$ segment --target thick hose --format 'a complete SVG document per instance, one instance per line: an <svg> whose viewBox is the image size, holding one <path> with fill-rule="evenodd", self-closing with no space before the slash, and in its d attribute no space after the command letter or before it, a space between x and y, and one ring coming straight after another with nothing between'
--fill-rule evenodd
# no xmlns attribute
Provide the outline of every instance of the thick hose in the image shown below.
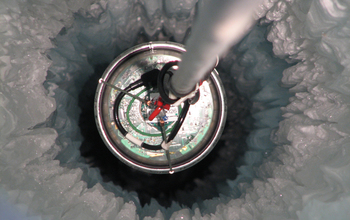
<svg viewBox="0 0 350 220"><path fill-rule="evenodd" d="M186 95L195 89L195 85L206 76L216 63L217 57L221 55L231 46L238 42L250 29L256 20L255 15L261 0L218 0L211 0L200 10L198 19L194 26L193 31L186 44L186 48L187 52L183 54L182 60L179 65L179 69L175 75L171 78L170 89L174 95L181 97Z"/></svg>

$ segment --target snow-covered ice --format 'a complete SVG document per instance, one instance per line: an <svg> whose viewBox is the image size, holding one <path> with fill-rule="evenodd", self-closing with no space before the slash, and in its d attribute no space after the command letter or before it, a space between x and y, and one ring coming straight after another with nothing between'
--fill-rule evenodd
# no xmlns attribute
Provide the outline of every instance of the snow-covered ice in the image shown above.
<svg viewBox="0 0 350 220"><path fill-rule="evenodd" d="M176 204L166 209L153 200L151 204L141 207L136 193L130 193L115 185L103 182L98 169L90 167L81 159L79 149L82 139L77 122L80 114L77 101L81 87L92 73L94 65L111 61L115 56L138 41L140 30L146 39L157 39L163 30L167 38L183 43L195 16L195 12L203 2L197 8L195 0L168 1L153 0L67 1L35 0L27 1L1 0L0 8L0 214L9 218L42 219L257 219L345 219L349 216L350 194L350 109L350 2L327 0L265 0L259 11L260 22L240 44L228 52L221 65L235 79L236 85L241 94L251 100L254 128L247 139L248 149L238 170L240 174L235 180L228 180L229 187L220 197L207 200L190 208L183 208Z"/></svg>

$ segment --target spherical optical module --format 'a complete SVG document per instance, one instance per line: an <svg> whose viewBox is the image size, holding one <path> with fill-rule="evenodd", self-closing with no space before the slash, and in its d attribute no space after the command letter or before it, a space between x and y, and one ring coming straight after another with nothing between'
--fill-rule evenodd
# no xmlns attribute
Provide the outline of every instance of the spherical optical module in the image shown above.
<svg viewBox="0 0 350 220"><path fill-rule="evenodd" d="M97 127L104 142L111 152L124 163L136 169L146 172L160 174L177 172L193 166L206 156L215 146L220 137L223 130L226 118L226 98L222 83L215 68L211 72L208 78L201 83L196 94L192 99L181 102L169 103L162 99L159 91L164 92L163 80L168 81L178 68L177 62L181 62L181 54L186 51L183 45L171 42L151 42L136 46L126 51L116 58L107 68L100 79L95 98L95 115Z"/></svg>

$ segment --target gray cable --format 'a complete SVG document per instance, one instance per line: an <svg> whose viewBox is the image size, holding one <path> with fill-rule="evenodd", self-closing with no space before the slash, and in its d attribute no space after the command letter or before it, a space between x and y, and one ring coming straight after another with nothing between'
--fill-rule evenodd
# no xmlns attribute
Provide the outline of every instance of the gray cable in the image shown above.
<svg viewBox="0 0 350 220"><path fill-rule="evenodd" d="M172 78L170 84L170 89L174 95L181 97L189 93L194 90L196 84L206 76L209 71L213 68L217 60L217 56L222 55L228 48L236 43L247 33L258 18L257 13L261 0L211 0L204 5L199 11L199 17L193 28L192 33L186 44L186 50L188 51L183 54L181 63L177 72Z"/></svg>

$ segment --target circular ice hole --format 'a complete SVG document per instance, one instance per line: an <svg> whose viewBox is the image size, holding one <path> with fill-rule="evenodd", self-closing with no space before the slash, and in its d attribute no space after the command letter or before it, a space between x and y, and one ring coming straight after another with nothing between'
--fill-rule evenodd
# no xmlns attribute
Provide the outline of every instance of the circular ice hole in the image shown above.
<svg viewBox="0 0 350 220"><path fill-rule="evenodd" d="M255 126L253 118L249 116L251 112L256 113L262 110L280 106L287 102L288 95L275 104L255 96L267 83L278 83L282 72L288 66L284 61L273 58L271 46L263 36L266 31L266 27L257 27L251 33L259 38L247 36L235 50L231 50L218 67L229 100L228 105L229 112L225 130L215 149L199 164L185 172L172 175L157 175L157 177L139 172L127 167L116 159L100 141L98 133L94 131L93 107L87 107L92 100L99 77L107 66L120 52L129 47L149 40L150 39L137 28L131 31L131 37L125 42L120 41L118 32L105 23L97 22L92 18L86 18L82 15L77 15L74 25L69 29L64 29L55 39L57 47L49 52L49 57L53 60L53 64L48 73L46 84L48 89L54 91L54 96L58 105L53 126L57 131L59 135L57 142L62 148L57 157L61 162L61 166L79 167L84 170L83 180L87 181L89 188L98 182L105 186L104 181L112 181L127 191L138 191L138 200L144 205L154 198L164 207L170 206L174 201L191 207L194 202L201 203L205 199L210 199L216 197L221 193L232 197L239 196L229 192L232 186L227 184L229 180L234 180L237 174L236 167L238 158L247 148L246 139L248 135L248 144L257 138L269 140L268 131L260 138L248 133L255 127L264 127L259 116L255 116ZM261 163L261 157L256 157L254 163L246 156L238 164L247 164L248 171ZM174 39L172 35L165 32L159 32L158 36L152 36L152 40L161 40ZM270 63L259 62L259 58L266 58ZM249 181L252 173L246 173L250 178L241 178L242 181ZM257 150L256 155L263 154L266 150ZM271 148L273 144L265 141L267 145ZM247 147L254 151L255 145ZM81 153L85 158L79 157ZM95 165L99 170L93 169ZM102 164L108 161L107 165ZM109 187L107 190L114 190Z"/></svg>

